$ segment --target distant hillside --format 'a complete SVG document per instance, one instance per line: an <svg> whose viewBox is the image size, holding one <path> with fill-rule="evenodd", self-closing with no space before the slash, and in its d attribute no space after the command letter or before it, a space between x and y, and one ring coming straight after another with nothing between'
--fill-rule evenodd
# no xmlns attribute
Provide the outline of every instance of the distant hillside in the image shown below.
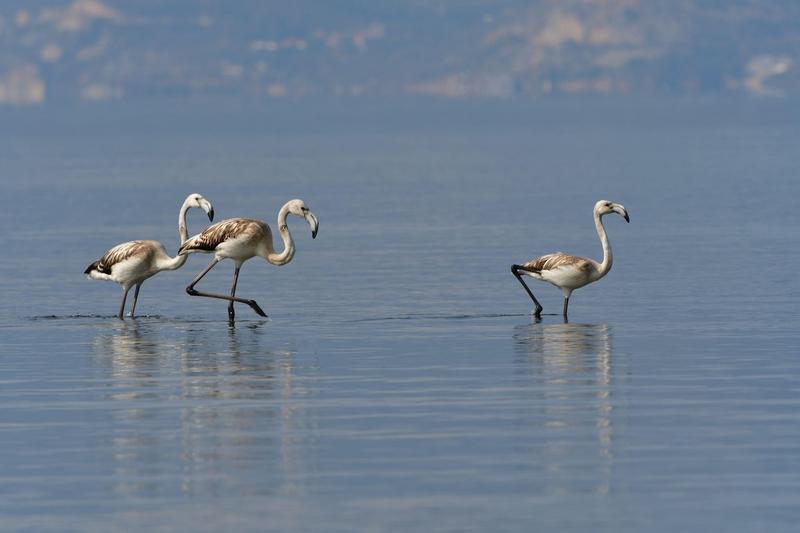
<svg viewBox="0 0 800 533"><path fill-rule="evenodd" d="M767 98L800 94L800 2L772 0L415 0L384 2L372 0L311 1L241 0L231 2L188 0L33 0L0 3L0 104L33 105L47 101L114 100L193 94L276 98L304 95L390 96L413 93L455 98L528 96L537 97L558 93L599 93L674 94L739 92Z"/></svg>

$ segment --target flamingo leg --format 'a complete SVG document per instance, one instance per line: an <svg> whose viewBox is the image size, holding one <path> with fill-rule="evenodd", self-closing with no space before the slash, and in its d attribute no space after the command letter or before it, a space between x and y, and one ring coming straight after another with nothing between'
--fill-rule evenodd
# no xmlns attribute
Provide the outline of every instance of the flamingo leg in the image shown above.
<svg viewBox="0 0 800 533"><path fill-rule="evenodd" d="M563 310L563 317L565 321L565 323L568 319L568 313L569 297L565 297L564 299Z"/></svg>
<svg viewBox="0 0 800 533"><path fill-rule="evenodd" d="M521 274L519 272L520 270L525 271L529 270L520 265L512 265L511 270L514 275L522 285L530 297L534 301L535 307L534 316L538 318L541 314L543 308L532 292L522 278Z"/></svg>
<svg viewBox="0 0 800 533"><path fill-rule="evenodd" d="M219 260L215 258L186 288L187 293L192 296L199 296L227 300L230 302L237 302L247 304L260 316L267 317L267 316L254 300L250 300L231 296L212 293L201 292L194 289L194 287L212 268L218 264Z"/></svg>
<svg viewBox="0 0 800 533"><path fill-rule="evenodd" d="M119 320L124 320L124 310L128 293L130 289L130 287L125 287L124 290L122 302L120 308L118 315Z"/></svg>
<svg viewBox="0 0 800 533"><path fill-rule="evenodd" d="M231 290L230 296L235 298L235 293L237 285L240 270L240 266L238 264L235 268ZM229 321L233 322L235 318L234 303L233 299L229 302L228 311Z"/></svg>
<svg viewBox="0 0 800 533"><path fill-rule="evenodd" d="M134 319L136 306L138 301L139 293L142 283L138 283L135 288L134 299L132 308L130 317Z"/></svg>

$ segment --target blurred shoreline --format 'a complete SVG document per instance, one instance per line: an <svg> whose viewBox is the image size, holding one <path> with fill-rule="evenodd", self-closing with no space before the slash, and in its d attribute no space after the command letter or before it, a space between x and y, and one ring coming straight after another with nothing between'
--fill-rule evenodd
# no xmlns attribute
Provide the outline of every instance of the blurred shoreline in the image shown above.
<svg viewBox="0 0 800 533"><path fill-rule="evenodd" d="M288 98L278 102L270 100L196 97L188 98L163 98L121 102L83 103L76 105L47 104L35 107L0 107L0 136L37 135L47 136L80 133L84 135L123 135L155 129L162 133L187 131L202 135L233 135L311 133L345 134L354 127L379 133L420 129L446 131L456 125L484 132L491 128L523 128L532 123L558 126L567 122L572 125L607 123L622 125L647 123L690 124L711 121L718 124L791 124L800 119L800 99L756 99L744 96L636 97L609 96L601 97L554 96L541 99L522 98L505 100L475 98L454 100L426 97L382 98Z"/></svg>

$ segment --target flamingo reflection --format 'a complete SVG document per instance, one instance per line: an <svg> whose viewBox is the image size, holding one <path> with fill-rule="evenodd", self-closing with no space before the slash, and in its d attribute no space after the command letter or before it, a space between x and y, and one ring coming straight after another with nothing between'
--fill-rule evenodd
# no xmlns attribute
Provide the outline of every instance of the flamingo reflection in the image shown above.
<svg viewBox="0 0 800 533"><path fill-rule="evenodd" d="M612 329L608 324L579 324L575 323L545 324L536 322L517 326L513 335L517 373L533 384L536 393L535 410L524 422L542 424L543 451L545 456L540 458L547 471L546 481L553 492L585 490L603 494L609 492L613 462L614 410L613 352ZM586 453L589 445L594 453Z"/></svg>

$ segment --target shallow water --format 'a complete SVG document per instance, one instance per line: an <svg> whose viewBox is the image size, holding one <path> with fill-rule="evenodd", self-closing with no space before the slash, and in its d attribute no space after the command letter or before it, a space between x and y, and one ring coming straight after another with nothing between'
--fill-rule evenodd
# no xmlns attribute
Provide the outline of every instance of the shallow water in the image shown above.
<svg viewBox="0 0 800 533"><path fill-rule="evenodd" d="M5 253L0 268L0 530L314 530L339 531L590 530L594 531L793 530L800 516L800 438L798 264L798 110L784 103L686 102L639 104L562 102L551 105L451 105L309 111L172 110L107 114L26 116L5 111L0 143ZM254 260L243 266L238 293L256 299L271 317L264 321L242 306L235 327L228 326L224 302L189 298L182 289L210 258L193 255L182 270L162 274L144 283L136 321L114 319L122 291L114 284L84 280L82 269L113 244L133 238L156 238L175 251L177 206L189 192L200 192L213 201L218 218L253 215L272 223L282 202L302 196L321 221L316 241L302 220L289 221L298 246L295 261L282 269ZM567 325L560 318L561 294L551 286L530 282L546 311L540 323L532 319L530 302L509 271L509 265L555 249L600 257L590 209L599 197L625 203L632 219L605 218L616 261L608 278L574 293ZM225 292L233 269L222 263L198 287ZM204 226L202 213L189 212L190 234Z"/></svg>

